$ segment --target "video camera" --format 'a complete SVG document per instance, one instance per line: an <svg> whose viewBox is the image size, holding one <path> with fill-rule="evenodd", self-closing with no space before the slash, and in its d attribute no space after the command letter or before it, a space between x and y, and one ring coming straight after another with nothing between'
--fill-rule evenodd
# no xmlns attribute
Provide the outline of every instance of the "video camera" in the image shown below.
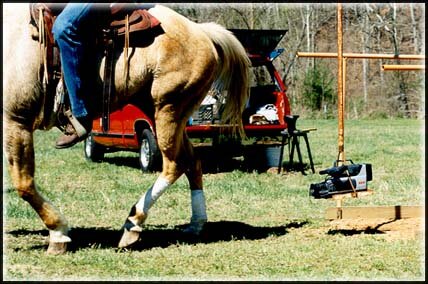
<svg viewBox="0 0 428 284"><path fill-rule="evenodd" d="M322 198L330 198L332 195L337 194L348 193L356 191L367 191L367 182L372 180L372 168L371 164L351 164L349 165L336 166L320 171L320 174L325 174L329 175L324 182L310 185L310 189L309 191L310 195L317 199Z"/></svg>

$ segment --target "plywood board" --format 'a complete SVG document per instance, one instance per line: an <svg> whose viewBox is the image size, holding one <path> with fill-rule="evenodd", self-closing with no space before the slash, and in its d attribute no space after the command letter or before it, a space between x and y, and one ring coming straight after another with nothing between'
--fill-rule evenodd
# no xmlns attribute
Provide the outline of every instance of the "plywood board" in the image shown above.
<svg viewBox="0 0 428 284"><path fill-rule="evenodd" d="M333 220L339 218L338 210L341 210L342 219L370 218L376 218L399 219L411 218L420 217L424 217L424 206L377 206L375 207L339 207L328 208L326 211L326 219Z"/></svg>

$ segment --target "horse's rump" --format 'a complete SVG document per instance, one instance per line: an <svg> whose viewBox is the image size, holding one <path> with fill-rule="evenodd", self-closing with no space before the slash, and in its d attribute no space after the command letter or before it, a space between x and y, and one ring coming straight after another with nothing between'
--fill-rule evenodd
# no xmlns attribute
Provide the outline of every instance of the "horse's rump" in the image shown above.
<svg viewBox="0 0 428 284"><path fill-rule="evenodd" d="M220 61L218 65L216 79L212 88L221 93L226 90L228 91L225 108L222 115L222 120L235 126L241 136L245 136L242 121L242 113L249 95L248 81L249 77L248 69L251 63L246 54L245 50L239 41L234 37L232 33L216 23L202 23L200 26L213 42L219 51Z"/></svg>
<svg viewBox="0 0 428 284"><path fill-rule="evenodd" d="M191 49L189 56L193 56L201 48L196 45L200 45L202 41L208 41L211 48L211 54L216 58L216 65L213 84L211 89L218 94L220 94L227 90L226 103L222 116L222 121L233 126L232 133L238 131L241 136L245 136L242 123L242 113L249 95L249 90L248 86L249 78L249 67L251 63L242 45L234 35L223 27L215 23L202 23L198 24L191 21L183 16L168 8L163 6L158 5L148 11L160 20L162 27L168 38L181 42ZM195 46L192 45L193 41Z"/></svg>

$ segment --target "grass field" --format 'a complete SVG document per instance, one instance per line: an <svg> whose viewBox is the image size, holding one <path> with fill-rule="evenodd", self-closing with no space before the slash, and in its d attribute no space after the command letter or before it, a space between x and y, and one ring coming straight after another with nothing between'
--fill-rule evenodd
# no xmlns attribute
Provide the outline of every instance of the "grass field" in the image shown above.
<svg viewBox="0 0 428 284"><path fill-rule="evenodd" d="M155 180L158 174L142 174L138 167L137 154L122 152L107 154L104 163L91 163L85 160L81 144L66 150L55 150L53 146L59 131L35 132L38 189L61 209L72 226L71 236L74 241L68 253L58 256L45 255L48 232L28 204L21 200L10 184L9 176L5 173L3 183L4 221L3 276L5 280L169 280L173 279L206 280L425 280L424 228L414 235L404 232L401 237L395 238L379 230L358 229L346 230L335 229L330 222L324 219L325 209L336 206L333 200L316 200L308 195L309 184L323 181L324 177L317 173L304 176L299 172L287 172L283 174L248 172L237 170L203 175L209 222L201 239L189 239L180 234L180 229L190 218L190 196L185 178L180 178L155 204L147 221L141 242L133 250L119 251L116 247L121 234L120 229L131 207ZM346 200L344 206L367 206L424 205L425 176L424 171L424 120L361 120L345 122L345 156L357 163L371 163L373 167L373 179L368 186L375 191L371 196ZM309 134L316 172L331 166L337 156L337 120L310 120L300 119L297 128L315 127L319 130ZM304 161L308 160L303 149Z"/></svg>

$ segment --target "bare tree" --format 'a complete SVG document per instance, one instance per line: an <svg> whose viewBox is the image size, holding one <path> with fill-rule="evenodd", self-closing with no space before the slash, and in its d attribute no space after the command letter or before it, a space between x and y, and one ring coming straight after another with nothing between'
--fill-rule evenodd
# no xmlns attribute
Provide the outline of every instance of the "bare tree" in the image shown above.
<svg viewBox="0 0 428 284"><path fill-rule="evenodd" d="M255 29L288 29L287 34L277 47L286 49L274 63L288 86L288 93L293 107L299 105L303 111L305 107L300 99L302 92L301 85L307 70L314 67L316 63L321 61L331 68L333 75L335 70L334 60L307 58L296 58L297 51L320 52L332 52L336 51L335 37L336 13L335 4L306 3L302 4L280 3L213 3L209 4L193 3L168 3L168 5L195 22L216 22L228 28ZM424 53L424 22L425 12L423 4L411 3L396 4L388 3L366 3L356 5L345 10L344 24L348 51L367 53ZM413 72L383 72L381 66L391 60L349 60L348 69L357 72L348 74L347 91L349 95L349 104L354 106L354 114L360 116L378 111L395 116L399 111L403 115L407 115L423 108L424 98L417 100L417 93L424 88L423 75ZM355 111L359 99L364 104L366 111L360 114ZM357 100L355 105L352 100ZM356 80L350 78L362 78Z"/></svg>
<svg viewBox="0 0 428 284"><path fill-rule="evenodd" d="M370 30L369 19L368 14L370 10L368 5L363 6L364 13L363 11L362 32L362 39L361 37L362 45L362 51L363 53L367 53L367 47L369 46L370 34ZM367 82L368 70L368 64L367 59L364 59L362 63L363 65L363 97L365 105L367 105L368 97L368 86Z"/></svg>
<svg viewBox="0 0 428 284"><path fill-rule="evenodd" d="M419 51L418 44L418 42L417 25L415 20L414 11L414 7L413 3L410 3L409 6L411 20L413 35L414 51L416 55Z"/></svg>

